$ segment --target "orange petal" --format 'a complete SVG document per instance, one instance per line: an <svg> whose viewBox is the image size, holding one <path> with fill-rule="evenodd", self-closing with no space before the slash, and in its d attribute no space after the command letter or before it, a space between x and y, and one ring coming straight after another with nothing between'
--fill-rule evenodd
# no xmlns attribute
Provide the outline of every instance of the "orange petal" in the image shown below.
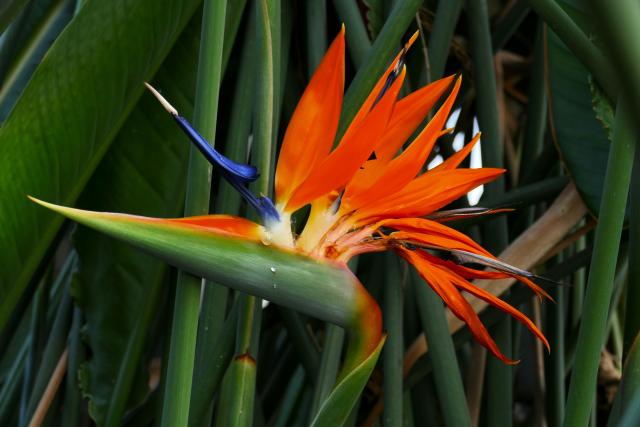
<svg viewBox="0 0 640 427"><path fill-rule="evenodd" d="M185 224L206 229L213 232L226 234L240 237L249 238L253 240L260 240L262 227L258 224L246 219L229 215L207 215L203 216L199 216L171 219L156 219L156 221L181 224Z"/></svg>
<svg viewBox="0 0 640 427"><path fill-rule="evenodd" d="M398 102L383 136L375 149L376 157L382 160L387 161L391 160L398 151L424 119L427 114L450 86L454 77L450 76L436 81L412 93L399 101Z"/></svg>
<svg viewBox="0 0 640 427"><path fill-rule="evenodd" d="M433 171L449 170L457 168L460 164L470 153L473 148L480 139L480 133L477 133L471 141L460 150L448 158L442 163L431 170Z"/></svg>
<svg viewBox="0 0 640 427"><path fill-rule="evenodd" d="M459 169L434 172L428 172L414 179L401 190L393 194L389 194L362 208L354 215L353 222L359 225L386 218L411 217L418 217L427 215L464 195L478 186L494 179L505 171L502 169L482 168L480 169Z"/></svg>
<svg viewBox="0 0 640 427"><path fill-rule="evenodd" d="M451 273L431 263L418 251L411 251L404 249L399 249L400 255L413 265L421 276L437 294L441 297L452 313L466 323L475 339L482 345L488 349L498 358L505 363L514 365L517 361L507 358L499 349L471 305L460 293L452 283L451 277Z"/></svg>
<svg viewBox="0 0 640 427"><path fill-rule="evenodd" d="M343 188L366 161L373 151L376 144L387 124L406 73L405 67L386 93L366 117L357 131L344 136L339 146L312 170L307 178L294 192L286 206L286 210L292 212L312 201L334 190Z"/></svg>
<svg viewBox="0 0 640 427"><path fill-rule="evenodd" d="M446 121L454 102L462 80L458 78L452 91L442 106L433 118L405 151L386 165L384 171L370 187L358 193L346 191L343 200L344 206L348 211L357 209L366 204L374 202L388 194L392 194L401 189L418 174L432 149Z"/></svg>
<svg viewBox="0 0 640 427"><path fill-rule="evenodd" d="M493 256L480 245L466 235L443 224L430 220L422 218L404 218L400 219L389 219L381 221L378 225L418 235L423 234L427 238L431 236L441 236L456 241L460 242L469 248L473 248L472 252L481 254L493 258ZM470 249L461 249L465 251Z"/></svg>
<svg viewBox="0 0 640 427"><path fill-rule="evenodd" d="M387 79L387 77L395 67L402 55L406 53L406 52L416 40L419 33L416 31L405 45L402 51L397 54L397 55L377 82L360 108L358 112L350 124L349 127L345 133L345 137L350 133L355 131L370 111L376 99L383 87Z"/></svg>
<svg viewBox="0 0 640 427"><path fill-rule="evenodd" d="M310 81L295 110L285 133L276 171L275 180L276 204L285 204L293 191L304 180L315 165L327 156L333 144L340 116L343 96L344 76L344 58L345 44L343 28L331 45Z"/></svg>
<svg viewBox="0 0 640 427"><path fill-rule="evenodd" d="M530 330L535 335L540 339L547 349L547 351L550 351L550 346L545 336L533 322L529 318L509 304L499 298L480 288L473 285L464 279L454 274L452 274L454 285L459 288L501 310L509 314Z"/></svg>

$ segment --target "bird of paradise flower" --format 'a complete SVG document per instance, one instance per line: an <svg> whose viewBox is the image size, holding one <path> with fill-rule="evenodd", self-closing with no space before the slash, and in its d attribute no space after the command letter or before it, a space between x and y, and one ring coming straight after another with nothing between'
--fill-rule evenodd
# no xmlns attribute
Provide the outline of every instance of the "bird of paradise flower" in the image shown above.
<svg viewBox="0 0 640 427"><path fill-rule="evenodd" d="M438 138L451 130L444 127L461 84L461 78L449 77L434 82L398 100L405 76L404 56L416 35L403 48L369 94L336 147L332 149L337 132L343 98L345 37L343 29L332 43L299 101L284 136L275 174L275 199L254 196L245 185L259 177L255 167L234 162L219 153L152 87L147 86L220 174L235 187L260 216L261 224L243 218L224 215L211 215L173 219L162 219L85 211L33 200L79 222L128 241L196 274L207 275L206 260L195 260L185 255L188 250L167 240L164 236L185 235L192 254L207 245L233 242L251 245L254 257L263 250L293 254L306 262L301 268L310 268L319 263L349 276L357 291L362 336L357 337L345 364L352 368L380 345L382 338L380 312L375 301L348 271L346 264L352 257L364 253L392 250L409 262L456 316L464 321L477 341L505 363L516 363L501 352L462 292L481 299L511 315L525 326L549 348L547 340L533 322L512 306L472 283L473 279L517 278L542 298L549 295L531 280L537 276L501 262L469 237L445 225L446 221L493 212L481 209L439 210L478 186L497 178L505 170L490 168L468 169L459 167L479 139L479 134L468 144L435 168L423 172L424 166ZM292 213L310 204L310 213L302 232L295 236L291 222ZM285 304L292 301L260 288L249 278L248 285L239 287ZM447 91L448 95L431 119L404 150L404 144ZM340 323L344 319L328 308L324 318ZM302 311L315 312L308 307L318 304L311 301L297 306ZM490 270L471 268L467 263L487 265ZM234 263L228 256L219 264Z"/></svg>

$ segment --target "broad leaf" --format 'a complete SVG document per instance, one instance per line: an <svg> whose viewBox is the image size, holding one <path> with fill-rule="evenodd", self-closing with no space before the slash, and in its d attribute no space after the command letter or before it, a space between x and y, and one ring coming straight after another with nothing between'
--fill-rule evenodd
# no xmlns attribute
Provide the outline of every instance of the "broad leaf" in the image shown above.
<svg viewBox="0 0 640 427"><path fill-rule="evenodd" d="M157 295L167 269L166 264L128 245L83 227L75 233L76 247L80 255L82 266L77 278L74 295L85 316L85 338L93 356L81 367L82 388L89 401L89 414L98 425L103 425L124 358L130 355L125 352L146 305L158 301L151 295ZM164 217L179 216L183 205L189 143L151 94L145 94L133 110L78 201L79 205L97 210L120 211ZM154 79L154 84L177 102L175 106L188 115L192 107L199 38L198 17L180 38ZM141 401L147 394L147 369L143 361L127 361L138 365L128 400L131 404ZM141 336L147 336L149 325L147 320L145 332Z"/></svg>
<svg viewBox="0 0 640 427"><path fill-rule="evenodd" d="M103 156L115 135L143 91L142 82L153 74L167 54L200 1L194 0L166 0L161 3L151 0L114 0L87 2L51 48L39 66L0 132L0 241L3 252L0 258L0 330L3 326L61 223L61 218L36 207L26 199L27 193L66 204L73 204Z"/></svg>

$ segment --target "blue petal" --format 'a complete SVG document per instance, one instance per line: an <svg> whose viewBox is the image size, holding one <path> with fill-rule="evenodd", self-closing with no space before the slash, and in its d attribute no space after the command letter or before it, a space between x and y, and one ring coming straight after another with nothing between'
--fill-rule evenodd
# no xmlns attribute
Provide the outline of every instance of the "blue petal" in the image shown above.
<svg viewBox="0 0 640 427"><path fill-rule="evenodd" d="M244 183L254 181L259 177L259 173L255 167L250 165L235 162L221 154L210 145L193 127L186 119L178 115L173 115L175 119L180 126L199 150L211 164L222 169L230 178L234 178Z"/></svg>

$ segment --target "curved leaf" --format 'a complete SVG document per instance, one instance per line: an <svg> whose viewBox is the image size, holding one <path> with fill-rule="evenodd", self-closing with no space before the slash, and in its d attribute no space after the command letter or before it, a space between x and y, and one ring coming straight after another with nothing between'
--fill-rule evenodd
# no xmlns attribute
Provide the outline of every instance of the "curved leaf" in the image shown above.
<svg viewBox="0 0 640 427"><path fill-rule="evenodd" d="M375 366L385 341L386 337L383 336L374 351L360 364L348 374L339 382L321 407L316 417L312 423L312 427L337 426L342 426L360 397L360 395L366 384Z"/></svg>
<svg viewBox="0 0 640 427"><path fill-rule="evenodd" d="M0 195L0 245L4 248L0 263L0 330L3 326L61 223L61 218L36 208L26 200L26 193L71 205L78 196L143 90L142 82L152 75L166 55L200 1L167 0L160 6L153 0L89 1L80 11L56 41L40 64L0 132Z"/></svg>

